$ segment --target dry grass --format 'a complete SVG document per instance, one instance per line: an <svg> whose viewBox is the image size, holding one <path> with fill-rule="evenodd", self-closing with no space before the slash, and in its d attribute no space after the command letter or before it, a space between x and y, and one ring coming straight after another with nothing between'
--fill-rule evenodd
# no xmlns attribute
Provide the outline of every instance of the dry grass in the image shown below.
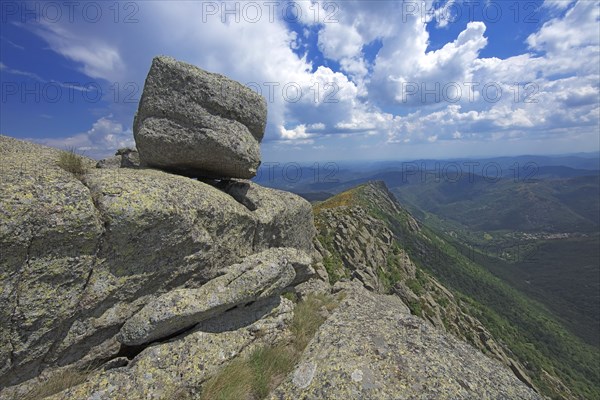
<svg viewBox="0 0 600 400"><path fill-rule="evenodd" d="M237 399L242 400L247 399L251 399L250 395L253 391L254 375L251 364L246 360L236 359L228 364L223 370L204 384L201 399L221 400L228 399Z"/></svg>
<svg viewBox="0 0 600 400"><path fill-rule="evenodd" d="M297 304L294 310L294 316L290 328L293 335L293 345L296 351L301 353L326 318L320 311L324 307L327 311L331 311L337 306L338 302L333 297L322 294L314 294Z"/></svg>
<svg viewBox="0 0 600 400"><path fill-rule="evenodd" d="M303 351L320 326L325 320L323 309L330 311L336 307L339 300L330 296L314 294L297 304L294 310L294 316L290 328L293 335L291 343L281 345L261 347L255 350L247 357L235 359L203 385L201 399L206 400L256 400L265 398L293 369L299 360Z"/></svg>
<svg viewBox="0 0 600 400"><path fill-rule="evenodd" d="M59 372L58 372L47 379L42 381L34 387L26 394L14 400L37 400L46 398L67 389L84 383L94 370L90 369L81 371L72 369L65 369Z"/></svg>
<svg viewBox="0 0 600 400"><path fill-rule="evenodd" d="M58 166L66 171L71 173L80 179L87 173L87 168L85 164L85 161L81 155L77 154L74 148L69 149L61 152L57 161Z"/></svg>
<svg viewBox="0 0 600 400"><path fill-rule="evenodd" d="M324 209L328 209L351 205L355 199L354 193L354 189L342 193L315 205L314 208L314 212L317 213Z"/></svg>

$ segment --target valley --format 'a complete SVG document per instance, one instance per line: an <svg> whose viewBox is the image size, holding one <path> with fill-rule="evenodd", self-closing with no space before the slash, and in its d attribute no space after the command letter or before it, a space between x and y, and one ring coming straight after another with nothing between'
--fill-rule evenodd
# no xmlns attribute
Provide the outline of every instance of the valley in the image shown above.
<svg viewBox="0 0 600 400"><path fill-rule="evenodd" d="M463 311L479 320L506 351L522 363L537 386L553 398L596 398L600 393L597 383L600 372L595 364L600 355L600 233L600 175L593 157L537 157L534 162L523 158L461 161L481 164L498 163L505 175L492 178L475 174L462 174L458 177L411 169L405 165L418 166L447 165L451 161L432 161L350 166L341 163L334 178L314 182L314 176L295 182L276 178L260 183L296 192L315 204L315 210L350 205L365 182L380 181L384 183L403 209L402 216L377 208L377 201L363 199L363 204L370 204L370 214L385 222L393 232L397 243L423 273L439 281L455 295ZM333 253L329 267L330 277L352 277L341 266L347 263L344 256ZM392 268L390 276L379 276L380 287L392 288L399 277ZM535 175L522 176L523 170L518 170L519 180L509 166L518 165L535 165ZM406 227L407 218L413 219L422 227L417 235ZM413 303L413 312L427 315L427 303Z"/></svg>

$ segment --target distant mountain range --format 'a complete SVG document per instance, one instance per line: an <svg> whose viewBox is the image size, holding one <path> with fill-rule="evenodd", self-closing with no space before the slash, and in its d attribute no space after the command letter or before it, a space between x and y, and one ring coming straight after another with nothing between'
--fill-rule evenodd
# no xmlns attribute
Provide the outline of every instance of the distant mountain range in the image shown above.
<svg viewBox="0 0 600 400"><path fill-rule="evenodd" d="M264 163L260 168L257 176L254 181L265 186L307 194L318 192L335 194L359 184L375 180L382 180L391 188L410 183L427 183L433 181L445 181L451 183L465 176L472 175L480 176L491 182L504 178L525 182L543 179L573 178L583 176L598 176L600 172L600 153L586 153L585 154L562 156L531 156L503 157L480 159L458 159L438 160L424 159L408 161L352 162L302 163Z"/></svg>

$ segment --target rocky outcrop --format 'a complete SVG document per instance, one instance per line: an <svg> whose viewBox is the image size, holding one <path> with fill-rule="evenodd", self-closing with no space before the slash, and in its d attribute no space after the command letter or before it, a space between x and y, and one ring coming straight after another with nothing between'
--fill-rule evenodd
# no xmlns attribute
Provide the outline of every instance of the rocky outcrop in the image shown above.
<svg viewBox="0 0 600 400"><path fill-rule="evenodd" d="M390 223L401 224L407 232L418 234L420 230L417 222L397 204L394 198L382 182L371 182L327 200L315 207L315 220L318 231L318 237L324 246L320 249L330 268L330 277L345 278L356 278L369 290L381 293L392 293L398 296L413 312L441 330L452 334L464 341L471 344L482 352L499 360L513 371L518 378L532 388L532 381L521 364L512 357L510 350L499 344L479 320L466 312L451 292L428 274L416 267L402 246L402 237L397 236L389 227ZM383 215L396 216L391 222L385 219Z"/></svg>
<svg viewBox="0 0 600 400"><path fill-rule="evenodd" d="M139 153L137 150L129 148L123 148L116 151L116 156L121 156L121 168L140 168L140 160Z"/></svg>
<svg viewBox="0 0 600 400"><path fill-rule="evenodd" d="M293 299L305 299L313 292L326 299L331 290L328 280L358 278L335 286L347 299L319 330L304 353L296 370L272 394L273 398L493 398L537 399L537 395L519 382L510 370L410 313L416 303L438 310L435 289L417 293L412 281L424 281L400 244L393 221L378 218L380 214L402 214L403 233L417 234L421 227L397 205L383 184L369 184L340 199L322 204L317 214L321 243L316 241L311 205L296 195L263 187L238 178L252 178L261 159L258 149L265 128L266 106L264 99L235 82L166 57L156 57L148 75L134 127L141 165L134 150L124 149L95 167L92 160L70 156L69 165L59 161L64 152L0 136L0 339L0 399L26 394L34 384L72 370L94 369L82 383L50 395L49 399L157 399L199 397L204 383L234 359L266 346L291 346L295 358L331 310L326 306L310 310L310 299L295 319ZM523 381L525 374L517 363L508 364ZM477 333L488 349L493 348L483 330ZM453 295L430 279L447 299ZM444 316L427 317L435 326ZM397 296L384 296L371 292L395 292Z"/></svg>
<svg viewBox="0 0 600 400"><path fill-rule="evenodd" d="M364 289L363 284L346 283L336 285L335 291L342 290L346 295L345 299L321 327L305 351L297 368L271 395L270 399L394 399L398 398L469 399L541 399L536 393L521 383L508 368L482 355L477 350L410 314L409 310L399 298L394 296L377 295Z"/></svg>
<svg viewBox="0 0 600 400"><path fill-rule="evenodd" d="M139 154L136 149L127 148L123 148L118 150L115 154L115 156L100 160L96 165L96 168L140 168L140 161Z"/></svg>
<svg viewBox="0 0 600 400"><path fill-rule="evenodd" d="M356 277L369 289L381 292L385 290L384 285L380 278L380 273L386 269L390 258L394 253L394 236L383 221L369 215L365 208L352 206L341 209L335 208L330 209L326 208L319 210L316 217L316 224L319 229L320 237L325 247L324 257L330 260L338 260L339 262L330 261L332 271L334 276L350 278ZM410 275L411 271L405 271L404 276Z"/></svg>
<svg viewBox="0 0 600 400"><path fill-rule="evenodd" d="M226 274L211 280L198 289L177 289L164 294L148 304L126 322L119 332L118 341L129 346L139 345L167 337L186 328L190 327L234 307L276 295L292 283L295 277L294 265L304 269L310 266L311 260L309 256L295 249L270 249L244 259L242 263L229 267Z"/></svg>
<svg viewBox="0 0 600 400"><path fill-rule="evenodd" d="M253 239L256 246L288 247L291 242L294 248L312 251L314 238L316 234L314 224L307 225L306 221L313 221L313 214L311 205L300 197L288 192L265 188L250 181L228 180L220 183L217 187L245 206L259 222ZM310 265L305 269L296 269L297 276L294 284L304 281L315 273ZM319 262L320 254L313 250L313 257Z"/></svg>
<svg viewBox="0 0 600 400"><path fill-rule="evenodd" d="M101 160L96 163L96 168L106 169L110 169L121 168L121 160L122 160L121 156L117 155L110 157Z"/></svg>
<svg viewBox="0 0 600 400"><path fill-rule="evenodd" d="M52 396L48 400L97 399L123 400L174 399L197 398L199 389L204 382L235 357L243 356L259 346L271 345L283 340L289 335L288 325L293 315L293 304L288 299L271 297L246 306L240 307L198 324L193 330L162 343L158 343L146 348L131 361L125 359L126 366L99 372L89 378L85 383Z"/></svg>
<svg viewBox="0 0 600 400"><path fill-rule="evenodd" d="M189 64L177 61L168 57L155 57L147 77L134 124L134 136L141 160L144 165L196 177L225 178L250 178L254 176L260 163L259 144L263 137L266 124L267 107L264 98L246 87L221 75L207 72Z"/></svg>
<svg viewBox="0 0 600 400"><path fill-rule="evenodd" d="M122 325L146 305L163 294L178 288L196 288L227 272L229 266L240 263L247 257L268 249L286 246L314 255L312 239L315 232L309 204L297 196L273 190L255 187L252 192L260 193L261 202L251 211L240 194L237 198L210 185L188 178L150 169L95 169L92 160L82 159L88 170L82 178L64 170L57 165L59 150L0 136L0 214L0 299L4 305L0 310L0 387L14 385L36 376L46 369L82 361L93 364L116 357L120 350L116 337ZM295 275L308 278L313 267L302 264Z"/></svg>

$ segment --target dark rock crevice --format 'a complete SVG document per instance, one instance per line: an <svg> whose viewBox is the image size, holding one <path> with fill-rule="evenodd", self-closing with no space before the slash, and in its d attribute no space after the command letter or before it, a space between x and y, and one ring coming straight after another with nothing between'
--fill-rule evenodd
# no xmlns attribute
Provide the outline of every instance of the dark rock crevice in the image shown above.
<svg viewBox="0 0 600 400"><path fill-rule="evenodd" d="M56 339L52 341L41 362L40 367L44 369L53 364L64 365L76 361L90 349L103 341L86 340L84 347L77 352L74 352L71 346L64 350L60 354L56 353L59 347L67 336L72 327L74 322L81 316L81 304L85 297L89 285L98 264L98 255L100 254L109 223L102 211L99 202L99 197L102 193L95 191L84 177L76 178L89 193L89 199L94 207L101 230L98 236L95 248L92 254L93 260L89 270L79 292L79 298L74 309L74 315L64 321L54 332ZM100 330L98 336L102 336L102 330Z"/></svg>
<svg viewBox="0 0 600 400"><path fill-rule="evenodd" d="M14 301L10 317L10 332L8 340L11 348L9 356L11 366L15 365L16 358L15 349L16 351L15 339L19 337L18 326L18 319L17 317L20 304L19 303L21 291L20 290L21 282L26 270L30 270L31 249L33 245L35 234L32 232L26 248L26 256L24 265L19 270L14 285L14 291L11 297L14 297ZM1 379L0 383L2 383Z"/></svg>
<svg viewBox="0 0 600 400"><path fill-rule="evenodd" d="M242 328L247 327L265 317L274 309L279 306L281 300L279 296L272 296L270 297L248 302L244 304L234 306L215 316L207 320L197 323L165 336L147 343L139 345L129 345L121 344L120 351L111 359L118 359L124 357L135 364L135 358L146 349L164 343L175 340L182 340L188 335L198 332L221 333L227 331L234 331Z"/></svg>
<svg viewBox="0 0 600 400"><path fill-rule="evenodd" d="M85 282L82 288L81 295L77 305L76 310L79 311L81 302L85 295L87 289L96 267L98 266L99 254L101 253L106 234L108 232L110 223L108 218L102 210L100 199L104 194L101 192L93 188L84 177L81 181L82 185L87 189L90 195L90 199L96 211L97 217L100 222L101 230L93 256L94 256L94 262L88 274Z"/></svg>

